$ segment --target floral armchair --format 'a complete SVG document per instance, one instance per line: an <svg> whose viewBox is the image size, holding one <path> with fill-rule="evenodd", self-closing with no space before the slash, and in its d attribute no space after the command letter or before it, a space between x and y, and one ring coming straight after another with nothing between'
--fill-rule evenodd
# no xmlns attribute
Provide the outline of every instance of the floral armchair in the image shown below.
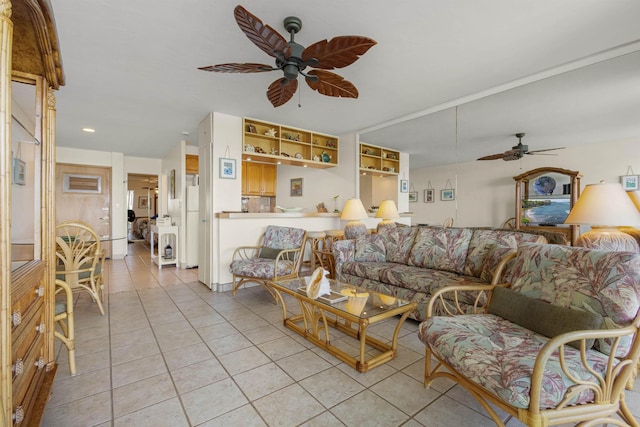
<svg viewBox="0 0 640 427"><path fill-rule="evenodd" d="M268 283L275 281L298 277L301 268L306 238L306 230L297 228L268 225L259 245L255 246L240 246L234 252L230 268L233 275L233 295L235 296L238 288L248 282L254 282L263 286L275 297Z"/></svg>
<svg viewBox="0 0 640 427"><path fill-rule="evenodd" d="M440 377L452 379L470 392L486 410L497 425L505 426L495 410L496 406L529 426L544 426L580 422L586 425L607 424L623 426L638 426L625 401L625 388L629 388L636 377L640 351L640 254L627 252L608 252L558 245L522 244L512 256L514 267L507 275L511 284L482 286L487 298L477 298L474 313L465 315L450 295L445 301L443 295L468 290L469 286L453 286L435 292L427 308L427 318L419 327L419 337L426 345L425 372L425 387ZM433 310L436 303L448 306L450 316L435 316Z"/></svg>

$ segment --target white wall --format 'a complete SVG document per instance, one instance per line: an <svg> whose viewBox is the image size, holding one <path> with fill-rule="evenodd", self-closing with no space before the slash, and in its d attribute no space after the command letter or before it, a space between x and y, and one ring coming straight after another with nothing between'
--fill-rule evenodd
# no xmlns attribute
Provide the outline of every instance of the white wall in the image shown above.
<svg viewBox="0 0 640 427"><path fill-rule="evenodd" d="M583 175L581 187L604 180L608 182L620 182L620 175L626 175L629 167L640 174L640 140L626 140L574 147L557 151L557 156L528 155L520 160L506 162L501 160L485 161L476 161L437 167L411 170L410 181L419 193L418 203L409 203L409 208L415 213L412 223L440 224L448 217L453 217L457 226L500 226L506 219L515 215L515 183L513 177L527 171L541 167L555 167L580 171ZM440 190L444 189L448 179L456 189L456 199L452 201L440 201ZM429 181L435 189L435 203L423 203L423 192Z"/></svg>

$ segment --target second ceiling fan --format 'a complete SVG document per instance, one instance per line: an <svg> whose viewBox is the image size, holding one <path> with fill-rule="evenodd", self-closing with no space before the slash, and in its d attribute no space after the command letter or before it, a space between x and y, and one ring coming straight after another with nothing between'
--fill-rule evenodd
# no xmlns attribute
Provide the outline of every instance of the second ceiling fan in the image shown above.
<svg viewBox="0 0 640 427"><path fill-rule="evenodd" d="M227 63L203 67L199 70L228 73L252 73L282 70L285 76L271 83L267 91L267 97L275 108L289 101L298 88L298 75L304 76L307 83L312 89L326 96L358 98L358 90L353 84L339 75L326 70L346 67L354 62L376 44L374 40L361 36L343 36L335 37L329 41L323 40L315 43L305 48L294 41L294 36L302 27L302 21L296 17L286 17L283 25L290 36L289 42L271 27L263 24L261 20L239 5L234 10L235 19L240 28L254 44L269 55L275 58L275 66L255 63ZM306 67L316 68L305 72Z"/></svg>
<svg viewBox="0 0 640 427"><path fill-rule="evenodd" d="M529 150L527 145L522 144L521 140L525 135L525 133L518 133L514 135L518 138L518 144L512 147L511 149L501 153L486 156L476 159L479 160L492 160L501 159L505 161L509 161L521 159L525 155L544 155L544 152L558 150L566 148L564 147L560 147L547 149L535 150ZM547 155L553 155L552 153Z"/></svg>

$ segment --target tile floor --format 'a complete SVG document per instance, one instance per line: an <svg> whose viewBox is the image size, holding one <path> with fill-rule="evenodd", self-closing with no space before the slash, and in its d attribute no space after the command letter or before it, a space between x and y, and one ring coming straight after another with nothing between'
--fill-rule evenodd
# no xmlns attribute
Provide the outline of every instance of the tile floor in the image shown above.
<svg viewBox="0 0 640 427"><path fill-rule="evenodd" d="M429 390L423 387L423 346L417 337L417 322L408 320L403 327L397 358L364 374L357 372L282 326L282 310L261 287L241 289L235 299L228 293L212 292L197 281L197 270L179 270L167 266L160 271L150 263L148 250L140 242L129 246L130 255L123 260L107 260L107 291L104 317L87 297L80 295L76 304L77 376L69 377L66 349L57 346L59 367L43 420L42 426L294 426L494 426L481 407L465 391L447 380L439 379ZM640 417L640 380L626 398L635 414ZM371 332L387 338L394 324L387 322L371 328ZM351 339L336 335L333 341L344 348L354 348ZM504 414L508 427L523 425Z"/></svg>

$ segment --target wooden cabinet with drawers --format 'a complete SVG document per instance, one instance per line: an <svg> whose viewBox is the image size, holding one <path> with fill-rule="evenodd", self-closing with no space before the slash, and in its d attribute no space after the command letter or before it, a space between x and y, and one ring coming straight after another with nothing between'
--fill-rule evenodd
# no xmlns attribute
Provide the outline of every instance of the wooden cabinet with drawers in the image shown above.
<svg viewBox="0 0 640 427"><path fill-rule="evenodd" d="M244 161L242 163L242 195L247 196L276 196L277 180L277 166L273 164L268 164Z"/></svg>

